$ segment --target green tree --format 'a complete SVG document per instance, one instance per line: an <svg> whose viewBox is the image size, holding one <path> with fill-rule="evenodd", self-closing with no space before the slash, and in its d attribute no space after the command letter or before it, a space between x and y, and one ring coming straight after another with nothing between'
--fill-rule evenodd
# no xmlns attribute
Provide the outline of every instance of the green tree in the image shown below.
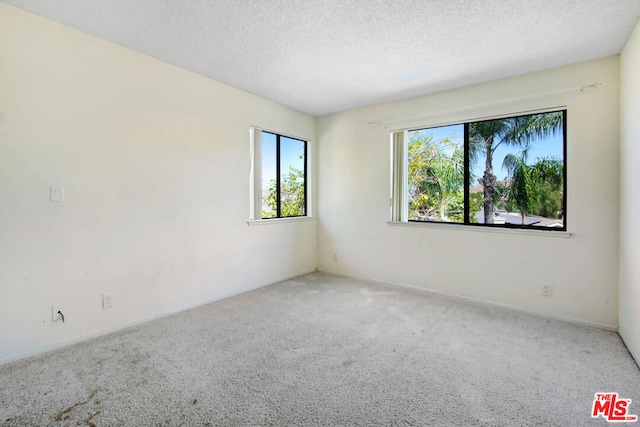
<svg viewBox="0 0 640 427"><path fill-rule="evenodd" d="M477 223L476 213L480 211L483 205L483 193L481 192L469 193L469 215L470 215L469 219L470 223Z"/></svg>
<svg viewBox="0 0 640 427"><path fill-rule="evenodd" d="M304 172L290 165L288 173L281 178L280 193L280 217L286 217L301 216L305 214L305 189ZM263 207L262 214L262 218L272 218L276 216L277 208L277 184L275 179L271 179L269 183L269 189L262 202Z"/></svg>
<svg viewBox="0 0 640 427"><path fill-rule="evenodd" d="M452 143L449 137L435 142L431 136L423 137L416 131L410 138L408 145L408 185L409 207L409 219L431 219L435 218L442 221L449 221L448 212L453 210L457 212L463 211L462 197L462 187L464 180L463 151L459 145ZM455 220L459 220L456 216Z"/></svg>
<svg viewBox="0 0 640 427"><path fill-rule="evenodd" d="M493 157L496 150L502 144L522 148L525 153L532 142L539 138L543 138L557 133L562 129L563 121L562 113L547 113L543 114L530 115L504 119L476 122L469 124L469 139L470 157L473 162L480 156L484 156L484 174L478 181L483 186L484 212L484 221L489 224L493 222L495 207L495 196L497 185L497 180L493 170Z"/></svg>
<svg viewBox="0 0 640 427"><path fill-rule="evenodd" d="M545 184L540 188L538 215L548 218L554 218L558 219L563 217L563 203L562 190L553 185Z"/></svg>
<svg viewBox="0 0 640 427"><path fill-rule="evenodd" d="M560 218L564 215L563 208L563 190L564 168L560 160L552 158L544 158L538 160L534 166L535 174L540 177L539 181L537 214L544 217L551 218Z"/></svg>
<svg viewBox="0 0 640 427"><path fill-rule="evenodd" d="M559 160L550 158L538 159L534 165L526 165L526 156L509 154L504 159L503 166L507 171L511 182L508 194L509 200L521 214L523 226L527 213L534 213L540 215L547 212L550 207L555 210L554 218L561 209L552 200L562 201L561 193L563 174L563 165Z"/></svg>

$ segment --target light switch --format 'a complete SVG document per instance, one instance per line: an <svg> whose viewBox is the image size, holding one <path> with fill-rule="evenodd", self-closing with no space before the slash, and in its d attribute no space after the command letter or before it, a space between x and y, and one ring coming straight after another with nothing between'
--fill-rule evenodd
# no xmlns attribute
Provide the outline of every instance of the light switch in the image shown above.
<svg viewBox="0 0 640 427"><path fill-rule="evenodd" d="M50 194L51 200L51 202L63 202L65 198L64 187L53 187L52 185Z"/></svg>

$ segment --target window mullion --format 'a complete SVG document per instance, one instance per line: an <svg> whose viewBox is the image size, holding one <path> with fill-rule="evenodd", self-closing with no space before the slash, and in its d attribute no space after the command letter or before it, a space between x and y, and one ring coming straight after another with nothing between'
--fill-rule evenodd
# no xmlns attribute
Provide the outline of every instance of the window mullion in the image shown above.
<svg viewBox="0 0 640 427"><path fill-rule="evenodd" d="M470 174L469 131L469 123L464 123L464 152L463 156L464 168L464 175L463 194L464 200L463 204L464 208L464 224L470 224L470 184L471 186Z"/></svg>
<svg viewBox="0 0 640 427"><path fill-rule="evenodd" d="M400 213L402 222L408 222L409 201L408 192L409 188L408 183L408 173L409 169L408 150L408 134L405 130L401 135L400 145L402 154L403 161L401 163L401 175L402 179L401 184L401 192L402 196L401 201L401 208Z"/></svg>
<svg viewBox="0 0 640 427"><path fill-rule="evenodd" d="M281 218L281 173L280 142L280 135L276 135L276 218Z"/></svg>
<svg viewBox="0 0 640 427"><path fill-rule="evenodd" d="M302 211L303 216L306 216L308 211L308 191L307 168L307 164L308 160L307 153L307 143L305 140L304 145L304 158L303 169L304 191L304 200L303 213Z"/></svg>

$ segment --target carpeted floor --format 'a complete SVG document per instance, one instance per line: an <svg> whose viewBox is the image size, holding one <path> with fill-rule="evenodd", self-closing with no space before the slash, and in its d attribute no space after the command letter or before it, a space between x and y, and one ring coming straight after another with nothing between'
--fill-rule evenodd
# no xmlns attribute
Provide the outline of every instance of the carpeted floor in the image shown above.
<svg viewBox="0 0 640 427"><path fill-rule="evenodd" d="M608 425L604 419L590 417L595 392L616 392L632 401L629 413L640 415L640 371L615 333L491 307L452 300L409 288L395 287L315 273L22 361L0 367L0 426L350 426L525 426L529 425L554 426Z"/></svg>

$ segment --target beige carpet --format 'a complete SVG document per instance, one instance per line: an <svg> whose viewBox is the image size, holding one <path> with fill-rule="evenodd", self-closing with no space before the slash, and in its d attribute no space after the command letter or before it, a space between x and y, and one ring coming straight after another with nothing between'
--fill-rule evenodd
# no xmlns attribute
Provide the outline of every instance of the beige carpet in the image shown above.
<svg viewBox="0 0 640 427"><path fill-rule="evenodd" d="M590 417L595 392L616 392L632 401L629 413L640 415L640 371L615 333L504 310L447 299L409 288L394 287L315 273L22 361L0 367L0 424L6 426L346 426L525 426L529 425L552 426L608 425L605 420Z"/></svg>

